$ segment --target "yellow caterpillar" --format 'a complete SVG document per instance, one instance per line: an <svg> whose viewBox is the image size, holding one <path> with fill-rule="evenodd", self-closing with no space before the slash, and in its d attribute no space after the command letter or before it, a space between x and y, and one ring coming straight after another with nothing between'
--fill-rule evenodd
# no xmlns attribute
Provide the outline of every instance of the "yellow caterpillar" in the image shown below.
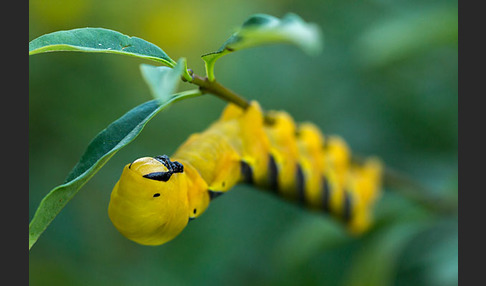
<svg viewBox="0 0 486 286"><path fill-rule="evenodd" d="M178 235L192 219L199 217L207 208L211 200L229 190L238 183L248 183L271 191L287 199L292 200L312 209L325 211L342 221L353 234L367 230L371 222L371 208L380 191L382 165L376 158L370 158L359 164L351 162L349 149L344 141L336 136L323 136L317 127L310 123L295 124L291 116L284 112L271 111L265 114L266 120L258 103L253 101L246 110L231 104L227 106L219 119L203 132L191 135L179 148L172 157L162 156L140 158L125 166L122 175L112 191L108 212L110 218L116 228L127 238L144 245L158 245L169 241Z"/></svg>

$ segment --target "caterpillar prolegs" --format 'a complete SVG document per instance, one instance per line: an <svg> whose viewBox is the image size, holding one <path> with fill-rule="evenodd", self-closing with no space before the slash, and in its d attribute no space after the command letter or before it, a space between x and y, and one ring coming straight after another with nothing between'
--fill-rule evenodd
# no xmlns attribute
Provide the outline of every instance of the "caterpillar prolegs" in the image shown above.
<svg viewBox="0 0 486 286"><path fill-rule="evenodd" d="M116 228L127 238L144 245L158 245L169 241L179 234L191 220L200 216L208 207L212 199L226 192L239 183L251 184L312 209L325 211L343 222L352 233L359 233L366 230L371 222L371 209L380 192L382 166L377 158L369 158L358 164L351 161L350 150L340 137L322 135L319 129L311 123L295 124L291 116L285 112L269 111L264 115L258 103L254 101L244 110L230 103L225 109L219 119L203 132L191 135L176 151L172 156L143 157L125 166L121 176L113 189L108 210L109 216Z"/></svg>

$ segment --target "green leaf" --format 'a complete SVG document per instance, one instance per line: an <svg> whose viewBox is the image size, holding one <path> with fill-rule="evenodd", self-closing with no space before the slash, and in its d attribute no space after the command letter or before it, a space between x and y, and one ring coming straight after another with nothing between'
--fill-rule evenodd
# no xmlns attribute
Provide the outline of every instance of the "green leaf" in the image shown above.
<svg viewBox="0 0 486 286"><path fill-rule="evenodd" d="M69 174L63 184L56 187L49 192L42 200L29 225L29 251L48 226L64 207L76 194L79 190L113 155L119 150L134 140L142 130L149 120L150 120L159 112L170 104L180 100L200 95L200 91L195 91L184 92L175 95L162 104L158 99L146 102L134 108L99 133L91 142L82 156L80 160Z"/></svg>
<svg viewBox="0 0 486 286"><path fill-rule="evenodd" d="M351 238L340 225L339 227L336 222L332 222L319 216L306 216L305 220L299 221L289 226L288 229L277 242L274 247L274 259L273 263L280 268L286 273L311 260L315 255L337 247L350 241Z"/></svg>
<svg viewBox="0 0 486 286"><path fill-rule="evenodd" d="M214 65L217 59L231 52L252 47L276 43L285 43L294 44L309 54L314 55L318 54L322 48L322 38L320 30L317 25L304 22L299 16L289 13L281 19L265 14L256 14L249 17L237 31L227 40L223 44L217 51L203 55L202 58L205 62L207 75L210 80L214 80Z"/></svg>
<svg viewBox="0 0 486 286"><path fill-rule="evenodd" d="M164 51L157 46L140 38L128 36L112 30L101 28L81 28L65 31L58 31L43 35L29 42L29 55L47 52L64 51L73 51L99 53L110 53L128 55L161 62L171 67L175 66L176 62L169 57Z"/></svg>
<svg viewBox="0 0 486 286"><path fill-rule="evenodd" d="M185 58L181 58L173 69L168 67L160 66L154 66L146 64L141 64L140 67L142 75L149 87L154 98L158 99L162 102L167 101L172 95L175 91L178 85L180 78L183 73L184 69L186 69Z"/></svg>
<svg viewBox="0 0 486 286"><path fill-rule="evenodd" d="M354 286L363 285L392 285L399 258L408 243L411 239L430 225L428 222L409 222L402 224L397 224L385 229L380 230L367 238L361 248L356 253L352 261L349 261L350 268L344 285Z"/></svg>

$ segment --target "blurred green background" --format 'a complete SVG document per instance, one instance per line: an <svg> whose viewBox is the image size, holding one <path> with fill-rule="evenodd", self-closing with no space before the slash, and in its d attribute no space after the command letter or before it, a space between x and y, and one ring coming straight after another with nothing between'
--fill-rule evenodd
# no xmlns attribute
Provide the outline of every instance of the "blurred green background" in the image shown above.
<svg viewBox="0 0 486 286"><path fill-rule="evenodd" d="M345 138L355 153L378 155L390 166L403 171L435 191L438 196L456 200L458 196L458 1L393 1L379 0L357 1L225 0L199 1L29 0L29 41L48 32L83 27L103 27L142 38L159 46L172 58L187 57L190 68L202 75L205 69L200 55L217 49L248 16L255 13L265 13L279 17L290 11L322 27L325 39L324 52L316 57L309 57L293 46L275 45L240 51L219 60L216 66L216 77L220 82L249 99L257 99L265 109L284 109L298 121L310 120L321 127L324 133L339 134ZM211 95L177 103L155 117L135 141L117 153L81 190L50 225L29 253L29 279L31 285L445 285L458 285L458 215L434 213L388 190L376 206L376 225L362 237L349 237L340 225L323 215L309 212L251 187L237 186L228 194L213 202L205 214L186 228L175 240L158 247L141 246L124 238L112 225L107 214L110 193L124 166L138 157L172 153L192 133L202 130L218 117L225 103ZM63 181L95 135L131 108L152 98L138 70L142 60L118 55L73 53L51 53L29 57L29 221L33 215L42 197ZM181 84L180 90L192 88L190 84Z"/></svg>

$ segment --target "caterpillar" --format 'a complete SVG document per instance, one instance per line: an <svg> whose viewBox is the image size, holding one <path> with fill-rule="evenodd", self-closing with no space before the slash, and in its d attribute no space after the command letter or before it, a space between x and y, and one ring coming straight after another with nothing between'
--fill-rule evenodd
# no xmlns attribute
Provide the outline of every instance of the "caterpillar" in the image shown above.
<svg viewBox="0 0 486 286"><path fill-rule="evenodd" d="M362 163L353 163L347 143L338 136L324 136L314 124L306 122L297 125L289 114L283 111L269 111L264 114L258 102L252 101L247 109L243 109L231 103L227 105L220 117L205 131L191 135L176 151L171 157L165 155L140 158L125 166L119 179L112 191L108 208L109 217L118 231L129 239L143 245L159 245L174 239L191 221L204 213L212 200L226 192L239 183L251 184L261 189L265 189L281 197L295 202L310 209L323 211L341 221L351 233L362 233L371 225L372 207L381 192L382 163L375 157L366 158Z"/></svg>

